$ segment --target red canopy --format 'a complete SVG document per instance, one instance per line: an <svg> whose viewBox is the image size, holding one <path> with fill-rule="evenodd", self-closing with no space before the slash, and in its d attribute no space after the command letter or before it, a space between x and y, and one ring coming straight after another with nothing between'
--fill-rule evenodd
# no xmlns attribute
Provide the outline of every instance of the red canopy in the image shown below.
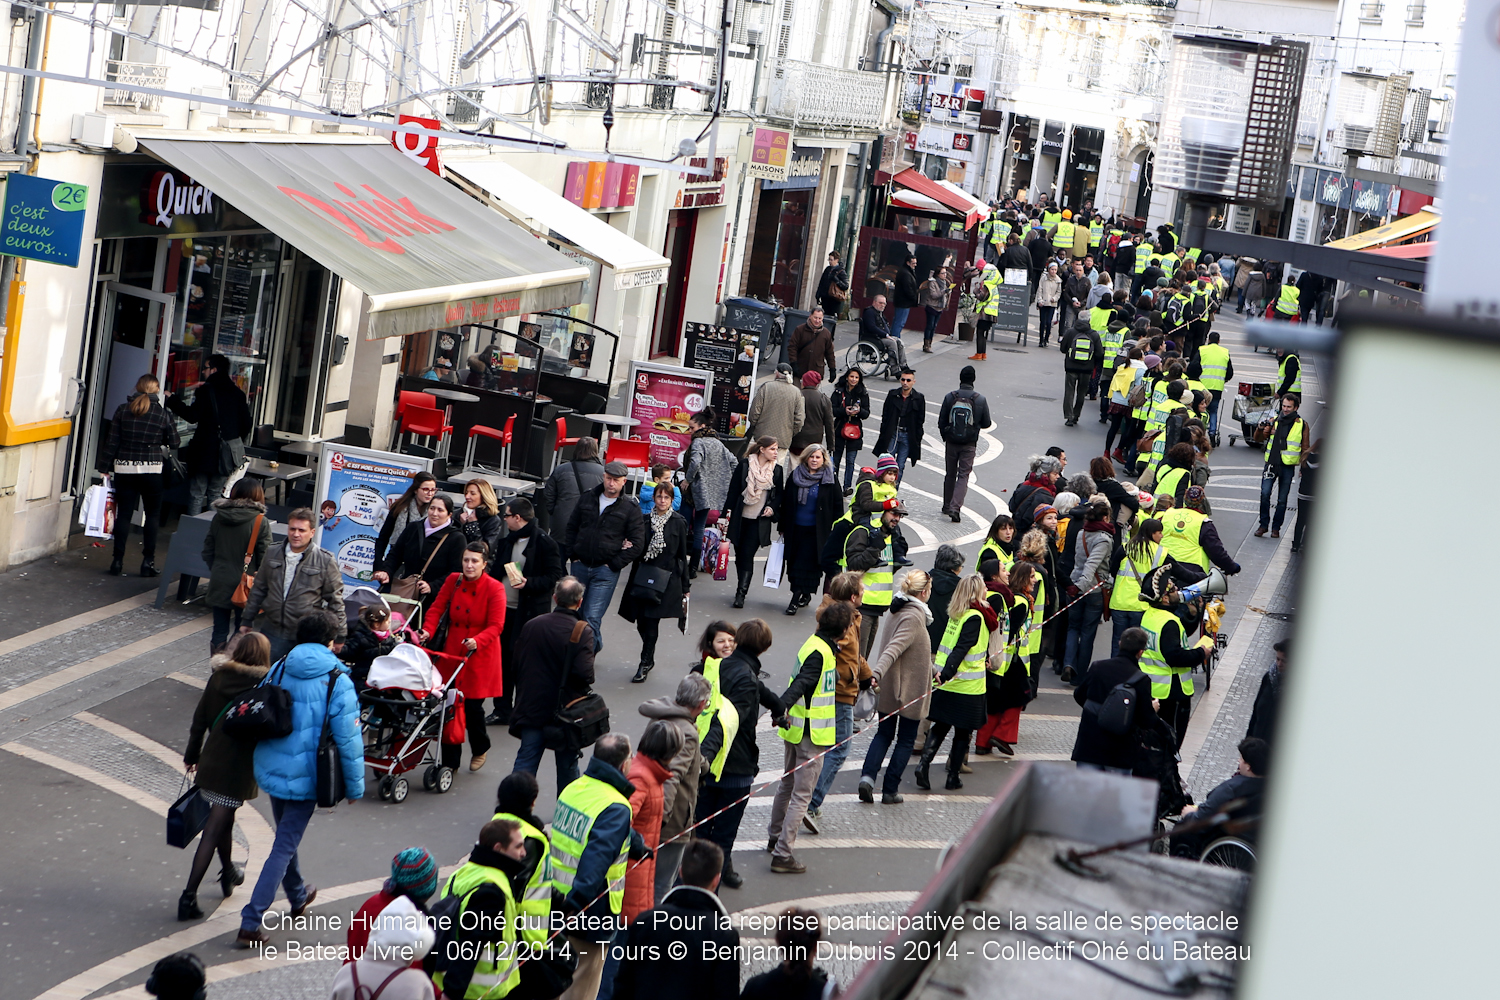
<svg viewBox="0 0 1500 1000"><path fill-rule="evenodd" d="M972 199L964 197L952 190L928 178L912 168L908 168L892 177L892 183L925 196L952 210L955 214L964 219L964 229L971 228L984 217L983 206Z"/></svg>
<svg viewBox="0 0 1500 1000"><path fill-rule="evenodd" d="M1363 251L1363 252L1392 258L1411 259L1421 259L1430 257L1436 248L1436 240L1422 242L1387 246Z"/></svg>

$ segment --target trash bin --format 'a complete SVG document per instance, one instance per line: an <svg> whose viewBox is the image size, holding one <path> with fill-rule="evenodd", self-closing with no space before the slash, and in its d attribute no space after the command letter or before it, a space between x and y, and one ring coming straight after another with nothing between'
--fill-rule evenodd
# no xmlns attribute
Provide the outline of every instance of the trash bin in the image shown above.
<svg viewBox="0 0 1500 1000"><path fill-rule="evenodd" d="M752 298L744 297L733 297L722 300L720 325L735 329L759 333L763 336L770 333L776 315L778 311L776 307Z"/></svg>

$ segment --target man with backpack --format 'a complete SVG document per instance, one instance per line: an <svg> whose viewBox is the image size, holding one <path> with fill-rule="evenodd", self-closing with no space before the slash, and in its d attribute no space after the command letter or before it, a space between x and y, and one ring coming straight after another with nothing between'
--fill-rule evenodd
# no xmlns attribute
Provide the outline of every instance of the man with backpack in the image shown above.
<svg viewBox="0 0 1500 1000"><path fill-rule="evenodd" d="M980 432L992 423L987 401L983 395L975 391L976 371L971 364L960 370L960 387L949 393L942 402L938 419L938 429L945 446L945 470L942 511L955 523L959 522L975 457Z"/></svg>
<svg viewBox="0 0 1500 1000"><path fill-rule="evenodd" d="M1104 360L1104 352L1100 335L1092 326L1089 317L1079 317L1069 335L1059 337L1060 343L1059 350L1064 354L1065 384L1063 399L1065 426L1077 426L1095 368Z"/></svg>
<svg viewBox="0 0 1500 1000"><path fill-rule="evenodd" d="M1137 748L1134 731L1147 725L1153 711L1150 679L1140 667L1140 658L1148 643L1147 633L1142 628L1129 628L1121 636L1118 655L1091 663L1074 692L1075 701L1083 708L1071 758L1081 767L1131 774L1136 764Z"/></svg>

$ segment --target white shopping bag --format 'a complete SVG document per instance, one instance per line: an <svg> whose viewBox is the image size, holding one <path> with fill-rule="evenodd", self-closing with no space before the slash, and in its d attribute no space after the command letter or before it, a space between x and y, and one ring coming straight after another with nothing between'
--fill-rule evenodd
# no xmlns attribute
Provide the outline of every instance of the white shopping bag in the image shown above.
<svg viewBox="0 0 1500 1000"><path fill-rule="evenodd" d="M769 547L763 584L766 588L779 589L782 581L784 567L785 547L784 538L777 537Z"/></svg>
<svg viewBox="0 0 1500 1000"><path fill-rule="evenodd" d="M114 493L110 476L105 476L103 483L90 486L86 492L80 512L80 517L85 528L84 534L89 537L102 538L112 537L114 526Z"/></svg>

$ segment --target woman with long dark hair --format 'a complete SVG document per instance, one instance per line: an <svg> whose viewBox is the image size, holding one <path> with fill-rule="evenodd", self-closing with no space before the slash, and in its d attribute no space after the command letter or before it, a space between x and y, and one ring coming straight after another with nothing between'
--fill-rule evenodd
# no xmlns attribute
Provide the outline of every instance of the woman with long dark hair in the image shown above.
<svg viewBox="0 0 1500 1000"><path fill-rule="evenodd" d="M460 570L447 576L431 606L423 631L423 638L438 631L445 612L449 621L441 652L452 658L439 664L445 680L451 677L459 660L465 661L456 683L466 702L465 718L471 751L470 772L482 768L491 745L482 706L484 699L500 697L503 687L500 639L506 615L506 596L503 584L486 573L489 551L484 542L474 541L462 549ZM456 770L462 756L462 744L444 744L441 749L443 765Z"/></svg>
<svg viewBox="0 0 1500 1000"><path fill-rule="evenodd" d="M738 583L732 607L742 608L753 578L755 555L759 548L770 543L773 524L777 509L780 505L784 486L784 472L778 463L779 444L776 438L763 435L749 445L731 480L726 504L728 515L727 536L734 548Z"/></svg>
<svg viewBox="0 0 1500 1000"><path fill-rule="evenodd" d="M854 479L858 470L857 456L862 446L862 422L870 416L870 402L861 371L852 365L840 378L831 395L835 432L832 448L832 460L835 476L838 475L841 462L846 462L843 475L844 491L846 495L852 491Z"/></svg>
<svg viewBox="0 0 1500 1000"><path fill-rule="evenodd" d="M156 398L161 386L156 376L149 373L140 377L130 398L116 409L100 457L100 471L111 473L115 499L114 549L108 573L122 576L124 558L135 508L139 501L143 509L143 557L139 575L154 578L159 573L154 564L161 500L164 489L164 446L176 449L179 440L174 423Z"/></svg>
<svg viewBox="0 0 1500 1000"><path fill-rule="evenodd" d="M426 518L428 506L437 492L437 480L430 472L420 471L414 475L408 488L389 508L386 518L377 535L374 564L378 565L385 557L389 546L401 538L408 525Z"/></svg>
<svg viewBox="0 0 1500 1000"><path fill-rule="evenodd" d="M408 575L421 575L417 585L418 595L424 609L430 607L439 589L451 574L460 572L466 541L452 518L457 503L448 494L436 494L427 505L427 517L410 523L388 552L384 561L378 562L373 578L383 584Z"/></svg>
<svg viewBox="0 0 1500 1000"><path fill-rule="evenodd" d="M266 516L263 486L253 478L245 477L234 483L229 498L214 500L211 505L215 513L204 542L202 557L210 572L205 602L213 614L211 653L221 652L228 638L240 628L242 617L242 606L235 606L233 599L243 573L256 574L269 545L272 526Z"/></svg>
<svg viewBox="0 0 1500 1000"><path fill-rule="evenodd" d="M834 523L843 513L843 499L826 449L821 444L810 444L803 453L800 462L792 469L790 485L783 491L777 526L786 540L786 565L792 595L785 613L791 616L810 603L811 595L819 589L823 574L820 562L820 555Z"/></svg>

